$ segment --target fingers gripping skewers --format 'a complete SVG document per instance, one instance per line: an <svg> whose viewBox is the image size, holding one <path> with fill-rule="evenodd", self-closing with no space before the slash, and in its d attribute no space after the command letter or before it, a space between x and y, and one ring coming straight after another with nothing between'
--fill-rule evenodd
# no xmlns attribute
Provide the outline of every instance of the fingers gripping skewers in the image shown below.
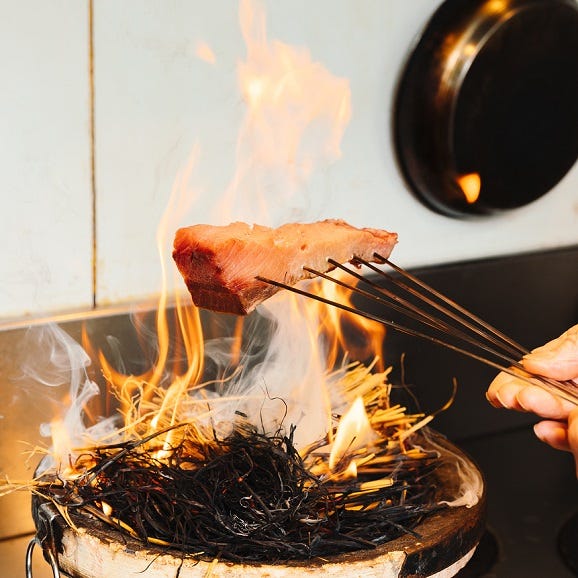
<svg viewBox="0 0 578 578"><path fill-rule="evenodd" d="M576 404L552 395L533 385L527 383L507 374L501 373L492 382L487 393L488 401L495 407L534 413L543 419L533 427L537 437L555 449L572 452L578 469L578 410ZM528 371L547 376L554 379L578 382L578 325L575 325L559 337L525 355L522 362Z"/></svg>

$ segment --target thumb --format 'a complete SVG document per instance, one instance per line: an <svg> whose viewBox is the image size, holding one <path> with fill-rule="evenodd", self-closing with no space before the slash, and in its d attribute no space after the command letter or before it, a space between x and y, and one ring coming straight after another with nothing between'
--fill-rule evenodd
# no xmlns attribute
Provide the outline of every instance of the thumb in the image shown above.
<svg viewBox="0 0 578 578"><path fill-rule="evenodd" d="M578 377L578 325L575 325L560 336L544 345L535 349L529 354L525 356L522 361L524 366L528 371L548 377L561 380L573 379Z"/></svg>

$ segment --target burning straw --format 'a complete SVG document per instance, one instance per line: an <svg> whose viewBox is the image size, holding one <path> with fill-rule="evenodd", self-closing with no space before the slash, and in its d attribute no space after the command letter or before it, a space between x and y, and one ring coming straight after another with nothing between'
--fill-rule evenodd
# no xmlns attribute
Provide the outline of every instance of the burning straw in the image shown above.
<svg viewBox="0 0 578 578"><path fill-rule="evenodd" d="M182 423L142 438L79 450L66 472L48 472L36 485L34 492L55 503L72 526L91 515L145 543L175 549L182 554L236 561L268 561L311 558L376 547L412 530L430 513L442 507L436 471L443 460L421 429L432 417L407 413L404 407L389 404L391 387L386 381L387 372L374 374L359 363L344 369L340 381L346 395L360 400L371 429L370 435L358 431L348 438L339 434L347 416L335 416L336 426L329 435L298 451L294 444L295 426L269 434L252 425L240 414L232 432L221 438L214 428L201 429L194 422ZM346 446L339 449L339 439L345 439Z"/></svg>
<svg viewBox="0 0 578 578"><path fill-rule="evenodd" d="M236 561L305 559L378 546L416 528L424 517L456 498L438 479L447 457L424 428L432 416L413 414L391 402L387 373L359 364L341 365L342 354L365 360L373 356L365 348L381 352L384 326L353 316L345 319L336 308L311 308L317 303L275 299L262 307L277 325L264 349L244 343L240 324L223 340L206 340L198 309L185 306L178 290L175 294L175 318L170 321L168 311L169 269L162 258L163 285L153 332L144 323L136 342L155 359L141 374L126 369L113 339L107 340L116 364L98 348L83 349L60 330L48 332L47 363L39 363L40 354L31 349L32 369L62 361L64 366L49 383L39 374L38 379L56 388L69 383L70 405L61 421L53 420L48 428L53 438L52 461L42 463L41 478L23 486L55 505L71 528L95 518L143 542L187 555ZM351 114L349 82L334 76L302 50L267 40L264 13L245 0L241 3L242 31L247 44L247 58L239 68L239 79L248 108L238 141L238 167L221 205L214 208L217 222L240 220L274 224L311 206L311 198L286 199L288 193L304 193L314 188L307 181L318 161L332 162L340 156L340 141ZM169 237L185 216L191 167L178 177L158 232L159 251L163 257ZM106 385L102 392L89 375L88 366L98 359ZM330 302L338 301L334 284L324 284ZM262 332L247 332L256 343ZM232 347L226 352L219 347L228 340ZM344 343L349 332L357 343ZM20 486L7 483L6 492Z"/></svg>

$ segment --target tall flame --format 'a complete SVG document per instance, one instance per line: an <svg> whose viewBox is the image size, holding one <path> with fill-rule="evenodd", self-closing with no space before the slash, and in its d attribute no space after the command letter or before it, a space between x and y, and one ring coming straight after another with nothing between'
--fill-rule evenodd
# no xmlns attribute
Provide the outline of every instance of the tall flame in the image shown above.
<svg viewBox="0 0 578 578"><path fill-rule="evenodd" d="M256 364L243 357L241 322L237 324L228 357L231 371L217 387L202 389L205 356L203 331L199 311L178 293L169 300L169 273L177 274L176 267L170 266L169 241L195 196L187 186L199 155L196 149L189 164L177 178L166 210L159 225L157 239L162 271L162 283L155 328L156 360L150 368L138 375L129 375L115 366L102 351L97 355L104 375L118 401L124 420L122 431L128 436L146 437L169 429L163 442L167 448L179 434L173 426L210 416L212 432L222 423L230 423L238 413L271 431L296 424L296 446L333 434L333 407L344 404L332 387L330 371L341 363L346 351L357 357L370 358L380 351L383 338L382 326L352 316L313 301L308 302L282 292L263 306L260 313L270 318L275 331L261 362ZM294 48L278 41L267 41L264 10L248 0L242 0L240 6L241 29L247 46L246 59L238 65L238 81L247 109L238 137L236 170L228 187L215 209L215 221L226 222L237 219L271 225L306 216L306 182L314 170L336 160L340 155L341 140L351 115L350 92L347 80L333 75L320 64L312 60L307 50ZM318 282L317 290L336 300L349 299L344 290L330 283ZM197 56L207 62L215 62L214 54L206 43L197 43ZM175 341L182 350L185 363L171 361ZM345 342L347 333L364 336L354 348Z"/></svg>
<svg viewBox="0 0 578 578"><path fill-rule="evenodd" d="M267 347L254 353L244 340L259 342L263 335L245 331L239 318L225 339L205 341L200 312L178 291L169 299L171 273L177 275L176 267L170 265L170 239L196 195L188 186L199 155L197 148L183 171L178 175L157 232L162 281L154 332L137 316L135 326L144 330L139 340L155 352L153 364L137 376L92 347L85 332L83 349L55 325L50 340L49 357L65 369L50 375L46 385L69 383L69 410L51 423L54 459L41 470L52 470L65 487L74 478L91 485L107 467L97 460L102 451L113 449L112 461L133 449L150 464L172 465L177 452L186 457L177 467L194 467L212 453L237 424L240 433L248 423L263 433L288 440L286 445L321 483L347 482L345 510L373 510L384 500L371 497L374 491L393 485L393 472L405 457L417 460L432 456L427 450L409 446L409 436L429 422L432 416L408 415L401 405L390 405L386 371L377 372L384 328L314 301L303 300L288 292L281 292L261 306L259 320L266 319ZM304 209L305 181L319 164L334 161L340 155L340 141L351 112L348 82L333 76L305 52L277 42L267 43L264 13L247 0L241 0L241 26L247 45L247 59L238 66L241 91L247 103L247 114L240 130L236 173L218 209L218 220L240 219L274 225L276 219L291 220L305 215L293 211ZM103 396L87 371L91 359L97 358L109 388L103 411L96 409ZM318 280L313 290L332 300L350 304L350 295L339 285ZM95 504L116 529L120 523L119 514L127 509L100 499ZM208 45L199 44L197 55L208 63L216 60ZM219 368L205 382L207 360ZM373 357L371 364L348 362L349 354L361 362ZM244 481L234 474L232 484ZM305 481L304 496L312 488ZM328 507L323 493L324 516ZM355 335L355 346L346 338ZM166 475L152 472L149 478ZM138 533L127 524L122 528Z"/></svg>
<svg viewBox="0 0 578 578"><path fill-rule="evenodd" d="M185 184L196 161L195 153L186 168L175 182L168 204L157 229L157 245L161 267L161 288L156 318L157 357L151 368L139 375L127 375L115 369L101 350L98 355L100 364L107 381L114 388L121 405L121 410L125 418L125 426L128 430L135 428L144 436L174 425L184 416L179 414L181 402L191 387L198 383L203 373L204 355L203 333L198 310L184 302L182 294L177 291L174 295L175 330L178 342L184 351L185 364L178 360L171 363L169 358L172 336L168 318L169 304L169 273L167 269L170 261L170 246L176 220L191 201ZM171 269L172 276L177 274Z"/></svg>
<svg viewBox="0 0 578 578"><path fill-rule="evenodd" d="M241 92L247 105L247 111L238 136L236 171L229 187L216 210L222 222L241 220L268 225L278 225L285 221L303 218L308 202L305 183L314 170L339 158L341 154L340 143L351 114L350 92L348 80L334 76L319 63L313 61L306 48L296 48L275 40L270 42L267 38L265 15L261 7L247 0L242 0L240 4L241 27L247 50L246 59L238 64L238 79Z"/></svg>

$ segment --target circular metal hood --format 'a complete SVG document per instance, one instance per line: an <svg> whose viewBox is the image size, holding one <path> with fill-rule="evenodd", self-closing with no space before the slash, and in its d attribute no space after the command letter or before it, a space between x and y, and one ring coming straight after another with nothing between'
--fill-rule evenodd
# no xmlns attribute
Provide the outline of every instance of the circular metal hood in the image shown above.
<svg viewBox="0 0 578 578"><path fill-rule="evenodd" d="M535 200L555 186L570 169L578 156L578 3L574 0L446 0L435 13L417 42L400 79L394 107L394 138L399 164L409 186L419 199L435 211L455 217L489 214L522 206Z"/></svg>

